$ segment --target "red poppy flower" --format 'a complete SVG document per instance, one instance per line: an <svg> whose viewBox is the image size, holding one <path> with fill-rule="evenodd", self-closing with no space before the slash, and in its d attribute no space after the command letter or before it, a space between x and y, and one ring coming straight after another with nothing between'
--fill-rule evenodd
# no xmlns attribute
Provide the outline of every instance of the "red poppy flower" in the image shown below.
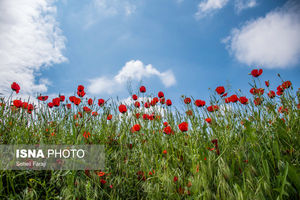
<svg viewBox="0 0 300 200"><path fill-rule="evenodd" d="M135 124L132 128L133 131L136 132L140 131L141 127L139 124Z"/></svg>
<svg viewBox="0 0 300 200"><path fill-rule="evenodd" d="M58 97L59 98L54 98L52 101L53 105L56 107L58 107L60 104L60 98Z"/></svg>
<svg viewBox="0 0 300 200"><path fill-rule="evenodd" d="M216 149L218 149L218 140L217 139L213 139L211 142L214 144Z"/></svg>
<svg viewBox="0 0 300 200"><path fill-rule="evenodd" d="M277 88L277 90L276 94L279 96L281 96L283 93L285 88L281 85L280 84Z"/></svg>
<svg viewBox="0 0 300 200"><path fill-rule="evenodd" d="M28 103L27 102L23 102L22 104L22 108L25 109L29 108L28 107Z"/></svg>
<svg viewBox="0 0 300 200"><path fill-rule="evenodd" d="M125 105L121 104L119 107L119 111L122 113L125 113L127 111L127 107Z"/></svg>
<svg viewBox="0 0 300 200"><path fill-rule="evenodd" d="M256 94L256 88L251 88L250 91L251 94L254 95Z"/></svg>
<svg viewBox="0 0 300 200"><path fill-rule="evenodd" d="M112 115L110 113L107 117L107 120L111 120L112 119Z"/></svg>
<svg viewBox="0 0 300 200"><path fill-rule="evenodd" d="M148 115L148 119L150 120L154 120L154 114L150 114L152 115Z"/></svg>
<svg viewBox="0 0 300 200"><path fill-rule="evenodd" d="M268 94L269 98L271 98L271 99L275 97L275 92L274 91L270 91Z"/></svg>
<svg viewBox="0 0 300 200"><path fill-rule="evenodd" d="M149 108L150 106L149 102L146 102L144 105L145 108Z"/></svg>
<svg viewBox="0 0 300 200"><path fill-rule="evenodd" d="M186 113L188 116L192 116L193 115L193 111L191 110L187 110Z"/></svg>
<svg viewBox="0 0 300 200"><path fill-rule="evenodd" d="M81 99L79 98L75 98L74 103L74 104L78 106L81 102Z"/></svg>
<svg viewBox="0 0 300 200"><path fill-rule="evenodd" d="M261 104L263 100L262 98L258 97L254 99L255 106L260 105L261 105Z"/></svg>
<svg viewBox="0 0 300 200"><path fill-rule="evenodd" d="M93 103L93 101L90 97L88 100L88 105L90 105L90 107Z"/></svg>
<svg viewBox="0 0 300 200"><path fill-rule="evenodd" d="M83 137L87 139L91 134L88 132L84 132L83 135Z"/></svg>
<svg viewBox="0 0 300 200"><path fill-rule="evenodd" d="M243 96L244 97L240 97L239 99L240 103L245 105L246 104L248 103L248 99L247 98Z"/></svg>
<svg viewBox="0 0 300 200"><path fill-rule="evenodd" d="M215 91L220 95L221 95L225 92L225 88L222 86L220 86L216 88Z"/></svg>
<svg viewBox="0 0 300 200"><path fill-rule="evenodd" d="M11 89L17 93L18 95L20 88L19 84L15 83L17 82L13 82L11 85Z"/></svg>
<svg viewBox="0 0 300 200"><path fill-rule="evenodd" d="M152 105L150 106L155 106L157 102L155 99L153 99L150 104Z"/></svg>
<svg viewBox="0 0 300 200"><path fill-rule="evenodd" d="M181 131L184 132L188 131L188 123L187 122L183 122L178 125L178 126Z"/></svg>
<svg viewBox="0 0 300 200"><path fill-rule="evenodd" d="M106 182L106 180L102 179L100 181L102 185L103 183L103 186Z"/></svg>
<svg viewBox="0 0 300 200"><path fill-rule="evenodd" d="M31 113L34 109L34 106L32 104L28 104L27 110L30 115Z"/></svg>
<svg viewBox="0 0 300 200"><path fill-rule="evenodd" d="M80 97L84 97L86 93L83 91L77 91L77 95Z"/></svg>
<svg viewBox="0 0 300 200"><path fill-rule="evenodd" d="M255 69L251 71L251 75L254 77L256 77L260 76L263 72L263 70L261 69Z"/></svg>
<svg viewBox="0 0 300 200"><path fill-rule="evenodd" d="M187 104L191 103L191 98L188 97L184 99L184 103Z"/></svg>
<svg viewBox="0 0 300 200"><path fill-rule="evenodd" d="M170 135L170 134L172 131L171 126L166 126L163 131L165 134Z"/></svg>
<svg viewBox="0 0 300 200"><path fill-rule="evenodd" d="M83 110L88 113L92 111L91 110L89 107L85 106L84 105Z"/></svg>
<svg viewBox="0 0 300 200"><path fill-rule="evenodd" d="M161 98L160 101L161 104L165 104L165 98Z"/></svg>
<svg viewBox="0 0 300 200"><path fill-rule="evenodd" d="M201 107L205 106L205 104L206 102L202 100L199 99L194 102L194 103L197 107Z"/></svg>
<svg viewBox="0 0 300 200"><path fill-rule="evenodd" d="M13 103L14 106L18 108L22 107L22 101L20 100L14 100Z"/></svg>
<svg viewBox="0 0 300 200"><path fill-rule="evenodd" d="M92 112L92 116L98 116L98 113L96 112Z"/></svg>
<svg viewBox="0 0 300 200"><path fill-rule="evenodd" d="M140 113L136 113L135 115L137 119L138 118L140 117Z"/></svg>
<svg viewBox="0 0 300 200"><path fill-rule="evenodd" d="M219 109L218 105L214 105L207 107L207 109L209 112L213 112L219 110Z"/></svg>
<svg viewBox="0 0 300 200"><path fill-rule="evenodd" d="M140 102L136 101L134 104L135 107L139 108L140 106Z"/></svg>
<svg viewBox="0 0 300 200"><path fill-rule="evenodd" d="M166 128L168 126L168 122L164 122L163 124Z"/></svg>
<svg viewBox="0 0 300 200"><path fill-rule="evenodd" d="M235 95L231 95L229 98L229 101L233 103L237 102L238 100L238 99L237 95L233 94Z"/></svg>
<svg viewBox="0 0 300 200"><path fill-rule="evenodd" d="M105 102L105 100L103 99L98 99L98 104L100 107L104 106Z"/></svg>
<svg viewBox="0 0 300 200"><path fill-rule="evenodd" d="M288 109L283 107L284 106L280 106L278 110L279 113L288 113Z"/></svg>
<svg viewBox="0 0 300 200"><path fill-rule="evenodd" d="M48 98L48 96L40 96L36 98L41 101L46 101Z"/></svg>
<svg viewBox="0 0 300 200"><path fill-rule="evenodd" d="M166 100L166 105L169 106L171 106L172 105L172 101L169 99Z"/></svg>
<svg viewBox="0 0 300 200"><path fill-rule="evenodd" d="M70 96L69 99L72 103L74 103L76 98L75 96Z"/></svg>
<svg viewBox="0 0 300 200"><path fill-rule="evenodd" d="M267 86L268 88L270 84L269 81L265 81L266 88Z"/></svg>
<svg viewBox="0 0 300 200"><path fill-rule="evenodd" d="M161 98L163 98L164 97L164 93L161 91L158 92L158 97Z"/></svg>
<svg viewBox="0 0 300 200"><path fill-rule="evenodd" d="M257 89L256 93L259 95L263 95L264 93L264 89L262 88L258 88L260 89Z"/></svg>
<svg viewBox="0 0 300 200"><path fill-rule="evenodd" d="M149 119L148 114L143 114L143 118L144 120L148 120Z"/></svg>
<svg viewBox="0 0 300 200"><path fill-rule="evenodd" d="M49 102L48 105L49 108L52 108L54 106L52 102Z"/></svg>
<svg viewBox="0 0 300 200"><path fill-rule="evenodd" d="M77 89L77 91L81 92L84 91L84 86L83 85L79 85Z"/></svg>
<svg viewBox="0 0 300 200"><path fill-rule="evenodd" d="M69 109L71 109L71 104L66 104L66 107Z"/></svg>
<svg viewBox="0 0 300 200"><path fill-rule="evenodd" d="M285 81L282 85L283 88L286 89L290 87L292 85L290 81Z"/></svg>
<svg viewBox="0 0 300 200"><path fill-rule="evenodd" d="M225 103L230 103L230 98L228 97L229 98L225 98Z"/></svg>
<svg viewBox="0 0 300 200"><path fill-rule="evenodd" d="M178 181L178 177L176 176L174 176L173 181L176 182Z"/></svg>
<svg viewBox="0 0 300 200"><path fill-rule="evenodd" d="M163 154L167 154L167 150L163 150L162 154L163 152Z"/></svg>
<svg viewBox="0 0 300 200"><path fill-rule="evenodd" d="M64 95L60 95L59 97L61 102L64 102L65 98L65 96Z"/></svg>
<svg viewBox="0 0 300 200"><path fill-rule="evenodd" d="M143 93L147 92L146 91L146 90L145 86L141 86L140 88L140 92Z"/></svg>
<svg viewBox="0 0 300 200"><path fill-rule="evenodd" d="M207 118L205 119L207 123L211 123L212 122L211 118Z"/></svg>
<svg viewBox="0 0 300 200"><path fill-rule="evenodd" d="M135 94L133 94L132 97L133 100L137 100L138 98L139 97Z"/></svg>

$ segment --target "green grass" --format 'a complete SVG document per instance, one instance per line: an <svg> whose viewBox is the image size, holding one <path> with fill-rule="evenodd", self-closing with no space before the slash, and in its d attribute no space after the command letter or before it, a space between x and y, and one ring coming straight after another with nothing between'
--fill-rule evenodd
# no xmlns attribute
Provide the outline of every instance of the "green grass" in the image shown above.
<svg viewBox="0 0 300 200"><path fill-rule="evenodd" d="M63 102L59 107L48 108L46 102L38 102L32 114L28 114L26 109L20 109L11 108L13 97L3 98L0 109L1 129L0 144L105 144L106 162L105 176L100 177L93 171L0 171L0 199L222 199L226 200L235 199L300 199L300 162L299 150L300 140L299 95L290 87L281 95L271 99L265 94L260 97L264 99L261 105L254 106L252 96L246 106L238 102L226 104L223 98L216 94L212 95L204 107L196 107L193 103L187 104L182 103L183 108L178 110L173 106L168 107L159 103L153 107L156 117L152 120L143 120L142 116L146 108L138 109L132 105L127 105L128 111L124 114L120 114L118 110L119 102L110 100L101 108L95 102L90 108L99 113L97 117L83 111L83 107L87 105L87 99L82 97L82 103L78 106L72 105L72 109L67 109ZM168 135L163 133L164 126L162 122L168 122L175 134ZM179 130L178 124L185 121L189 123L189 129L186 133ZM220 109L214 112L208 112L206 107L210 105L218 105ZM141 130L133 133L129 130L135 124L140 124ZM288 112L284 113L277 112L280 106L288 108ZM87 139L83 137L83 133L88 131L92 134ZM78 111L82 113L82 117L73 118ZM215 138L218 142L218 149L212 142ZM142 114L138 120L134 115L138 112ZM209 117L213 120L209 125L205 120ZM112 120L107 120L107 114L112 114ZM191 110L193 114L187 115L186 110ZM179 180L174 181L175 175ZM162 112L158 110L164 108Z"/></svg>

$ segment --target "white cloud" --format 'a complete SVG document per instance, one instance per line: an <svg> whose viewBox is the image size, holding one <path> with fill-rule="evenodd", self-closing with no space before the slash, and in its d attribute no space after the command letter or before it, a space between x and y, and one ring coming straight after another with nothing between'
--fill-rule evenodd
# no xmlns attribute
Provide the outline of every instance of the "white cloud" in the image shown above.
<svg viewBox="0 0 300 200"><path fill-rule="evenodd" d="M257 1L255 0L235 0L235 4L234 5L237 12L237 13L241 12L241 11L249 8L253 8L253 7L257 6Z"/></svg>
<svg viewBox="0 0 300 200"><path fill-rule="evenodd" d="M33 94L37 92L46 92L49 81L44 79L40 80L36 80L36 75L42 66L49 66L55 63L59 63L66 60L61 51L65 48L65 39L55 19L56 9L52 0L1 0L0 3L0 89L1 93L7 94L11 91L10 84L15 81L19 83L21 87L20 94Z"/></svg>
<svg viewBox="0 0 300 200"><path fill-rule="evenodd" d="M175 84L176 80L174 75L172 71L170 70L163 72L161 72L150 64L145 66L141 61L137 60L131 60L125 64L122 69L118 73L118 74L113 77L102 76L94 79L90 80L90 84L88 87L89 92L93 94L107 93L111 94L120 90L125 85L128 80L133 80L140 81L144 78L149 78L155 76L161 80L165 87L169 87Z"/></svg>
<svg viewBox="0 0 300 200"><path fill-rule="evenodd" d="M197 19L198 19L211 15L216 11L221 9L227 4L229 0L202 0L198 5L198 9L195 15Z"/></svg>
<svg viewBox="0 0 300 200"><path fill-rule="evenodd" d="M283 8L277 9L269 13L264 17L261 17L255 20L246 22L241 28L232 30L231 34L222 41L226 43L228 49L235 57L240 62L249 65L260 65L265 68L283 68L290 67L298 63L300 58L300 21L299 4L292 1L286 4Z"/></svg>
<svg viewBox="0 0 300 200"><path fill-rule="evenodd" d="M88 28L96 23L100 20L106 18L120 15L121 16L129 16L136 12L136 4L135 0L93 0L83 9L83 13L79 14L82 15L86 16L86 22L84 28Z"/></svg>

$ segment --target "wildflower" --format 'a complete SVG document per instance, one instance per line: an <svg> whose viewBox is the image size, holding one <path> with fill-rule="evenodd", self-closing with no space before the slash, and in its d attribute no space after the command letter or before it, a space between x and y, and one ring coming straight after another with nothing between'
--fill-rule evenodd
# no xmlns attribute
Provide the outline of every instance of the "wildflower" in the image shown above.
<svg viewBox="0 0 300 200"><path fill-rule="evenodd" d="M86 106L85 107L84 105L83 110L88 113L91 112L91 109Z"/></svg>
<svg viewBox="0 0 300 200"><path fill-rule="evenodd" d="M219 110L219 109L218 105L212 105L208 107L207 108L207 109L209 112L213 112Z"/></svg>
<svg viewBox="0 0 300 200"><path fill-rule="evenodd" d="M283 93L285 88L281 85L280 84L277 88L277 90L276 94L279 96L281 96Z"/></svg>
<svg viewBox="0 0 300 200"><path fill-rule="evenodd" d="M140 102L138 101L137 100L134 104L135 107L138 108L140 107Z"/></svg>
<svg viewBox="0 0 300 200"><path fill-rule="evenodd" d="M23 102L22 104L22 108L25 109L29 108L28 107L28 103L27 102Z"/></svg>
<svg viewBox="0 0 300 200"><path fill-rule="evenodd" d="M275 97L275 92L274 91L270 91L268 94L269 98L271 98L271 99Z"/></svg>
<svg viewBox="0 0 300 200"><path fill-rule="evenodd" d="M166 126L163 131L165 134L170 135L170 134L172 131L172 130L170 126Z"/></svg>
<svg viewBox="0 0 300 200"><path fill-rule="evenodd" d="M102 179L100 181L103 186L106 182L106 180Z"/></svg>
<svg viewBox="0 0 300 200"><path fill-rule="evenodd" d="M176 176L174 176L173 181L176 182L178 181L178 177Z"/></svg>
<svg viewBox="0 0 300 200"><path fill-rule="evenodd" d="M17 93L18 94L20 90L20 88L19 84L18 84L15 82L14 81L11 85L11 89Z"/></svg>
<svg viewBox="0 0 300 200"><path fill-rule="evenodd" d="M74 103L74 104L78 106L81 102L81 99L79 98L75 98Z"/></svg>
<svg viewBox="0 0 300 200"><path fill-rule="evenodd" d="M148 114L143 114L143 118L144 120L148 120L149 119Z"/></svg>
<svg viewBox="0 0 300 200"><path fill-rule="evenodd" d="M32 104L28 104L27 110L30 115L31 113L34 109L34 106Z"/></svg>
<svg viewBox="0 0 300 200"><path fill-rule="evenodd" d="M205 104L206 102L202 100L199 99L194 102L194 103L197 107L201 107L205 106Z"/></svg>
<svg viewBox="0 0 300 200"><path fill-rule="evenodd" d="M264 99L258 97L254 99L255 106L260 105L261 105L261 104L263 100Z"/></svg>
<svg viewBox="0 0 300 200"><path fill-rule="evenodd" d="M98 99L98 104L100 107L104 106L105 100L103 99Z"/></svg>
<svg viewBox="0 0 300 200"><path fill-rule="evenodd" d="M133 100L137 100L138 98L139 97L135 94L133 94L132 97Z"/></svg>
<svg viewBox="0 0 300 200"><path fill-rule="evenodd" d="M93 103L93 101L90 97L88 100L88 105L90 105L90 107Z"/></svg>
<svg viewBox="0 0 300 200"><path fill-rule="evenodd" d="M161 98L160 101L161 104L165 104L165 98Z"/></svg>
<svg viewBox="0 0 300 200"><path fill-rule="evenodd" d="M188 131L188 123L187 122L183 122L178 125L178 126L181 131L184 132Z"/></svg>
<svg viewBox="0 0 300 200"><path fill-rule="evenodd" d="M22 101L20 100L14 100L13 103L14 106L18 108L22 107Z"/></svg>
<svg viewBox="0 0 300 200"><path fill-rule="evenodd" d="M76 98L75 96L70 96L69 99L72 103L74 103Z"/></svg>
<svg viewBox="0 0 300 200"><path fill-rule="evenodd" d="M167 154L167 150L163 150L163 152L162 153L166 155Z"/></svg>
<svg viewBox="0 0 300 200"><path fill-rule="evenodd" d="M161 91L158 92L158 97L161 98L163 98L164 97L164 93Z"/></svg>
<svg viewBox="0 0 300 200"><path fill-rule="evenodd" d="M84 86L83 85L79 85L77 89L79 92L85 91L84 90Z"/></svg>
<svg viewBox="0 0 300 200"><path fill-rule="evenodd" d="M56 107L58 107L60 104L60 98L58 97L59 98L54 98L52 101L53 105Z"/></svg>
<svg viewBox="0 0 300 200"><path fill-rule="evenodd" d="M87 139L91 134L88 132L84 132L83 135L83 137Z"/></svg>
<svg viewBox="0 0 300 200"><path fill-rule="evenodd" d="M77 91L77 95L80 97L84 97L86 93L83 91Z"/></svg>
<svg viewBox="0 0 300 200"><path fill-rule="evenodd" d="M110 113L107 117L107 120L111 120L112 119L112 115Z"/></svg>
<svg viewBox="0 0 300 200"><path fill-rule="evenodd" d="M150 106L149 102L146 102L144 105L145 108L149 108Z"/></svg>
<svg viewBox="0 0 300 200"><path fill-rule="evenodd" d="M255 69L251 71L251 75L254 77L256 77L260 76L263 72L263 70L261 69Z"/></svg>
<svg viewBox="0 0 300 200"><path fill-rule="evenodd" d="M168 126L168 122L164 122L163 124L166 128Z"/></svg>
<svg viewBox="0 0 300 200"><path fill-rule="evenodd" d="M145 86L141 86L140 88L140 92L143 93L147 92L146 91L146 90Z"/></svg>
<svg viewBox="0 0 300 200"><path fill-rule="evenodd" d="M49 108L52 108L54 106L52 102L49 102L48 105Z"/></svg>
<svg viewBox="0 0 300 200"><path fill-rule="evenodd" d="M137 119L138 118L140 117L140 113L136 113L135 115Z"/></svg>
<svg viewBox="0 0 300 200"><path fill-rule="evenodd" d="M289 81L285 81L282 85L283 88L286 89L290 87L291 86L291 82Z"/></svg>
<svg viewBox="0 0 300 200"><path fill-rule="evenodd" d="M105 175L105 174L106 173L101 171L96 174L100 177L101 177Z"/></svg>
<svg viewBox="0 0 300 200"><path fill-rule="evenodd" d="M64 95L60 95L59 97L61 102L64 102L65 100L65 96Z"/></svg>
<svg viewBox="0 0 300 200"><path fill-rule="evenodd" d="M140 131L141 127L139 124L135 124L132 128L134 132L136 132Z"/></svg>
<svg viewBox="0 0 300 200"><path fill-rule="evenodd" d="M97 116L99 114L96 112L92 112L92 116Z"/></svg>
<svg viewBox="0 0 300 200"><path fill-rule="evenodd" d="M232 96L228 97L230 102L234 103L238 101L239 100L237 96L238 95L233 94L235 95L230 95Z"/></svg>
<svg viewBox="0 0 300 200"><path fill-rule="evenodd" d="M125 113L127 111L127 107L125 105L121 104L119 107L119 111L122 113Z"/></svg>
<svg viewBox="0 0 300 200"><path fill-rule="evenodd" d="M216 88L215 91L220 95L221 95L225 92L225 88L222 86L220 86Z"/></svg>
<svg viewBox="0 0 300 200"><path fill-rule="evenodd" d="M240 97L239 99L240 103L244 105L248 103L248 99L247 98L243 96L244 97Z"/></svg>
<svg viewBox="0 0 300 200"><path fill-rule="evenodd" d="M190 104L191 102L191 98L188 97L184 99L184 103L186 104Z"/></svg>
<svg viewBox="0 0 300 200"><path fill-rule="evenodd" d="M166 100L166 105L169 106L171 106L172 105L172 101L169 99Z"/></svg>
<svg viewBox="0 0 300 200"><path fill-rule="evenodd" d="M270 84L269 81L265 81L266 88L267 86L268 88Z"/></svg>
<svg viewBox="0 0 300 200"><path fill-rule="evenodd" d="M207 123L211 123L212 122L211 118L207 118L205 119Z"/></svg>
<svg viewBox="0 0 300 200"><path fill-rule="evenodd" d="M40 96L36 98L41 101L46 101L48 98L48 96Z"/></svg>
<svg viewBox="0 0 300 200"><path fill-rule="evenodd" d="M186 113L188 116L192 116L193 115L193 111L192 110L188 110L187 112L186 110Z"/></svg>

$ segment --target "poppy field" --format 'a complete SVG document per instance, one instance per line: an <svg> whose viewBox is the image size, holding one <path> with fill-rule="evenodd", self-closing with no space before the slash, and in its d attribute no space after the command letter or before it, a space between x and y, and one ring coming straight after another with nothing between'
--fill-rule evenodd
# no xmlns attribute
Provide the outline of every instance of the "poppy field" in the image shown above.
<svg viewBox="0 0 300 200"><path fill-rule="evenodd" d="M255 69L249 73L250 91L240 91L233 93L223 86L215 86L211 97L201 97L181 96L182 109L175 107L165 91L148 92L148 87L140 86L131 96L130 100L122 101L90 97L83 85L77 86L74 97L61 95L51 99L45 95L38 95L33 102L23 99L16 98L15 94L22 91L22 86L15 82L11 84L12 94L0 100L0 144L100 144L105 146L105 169L76 171L69 170L27 171L0 170L0 199L199 199L252 199L300 199L300 155L299 151L300 139L300 91L288 80L284 80L278 75L283 84L275 85L263 78L263 70Z"/></svg>

